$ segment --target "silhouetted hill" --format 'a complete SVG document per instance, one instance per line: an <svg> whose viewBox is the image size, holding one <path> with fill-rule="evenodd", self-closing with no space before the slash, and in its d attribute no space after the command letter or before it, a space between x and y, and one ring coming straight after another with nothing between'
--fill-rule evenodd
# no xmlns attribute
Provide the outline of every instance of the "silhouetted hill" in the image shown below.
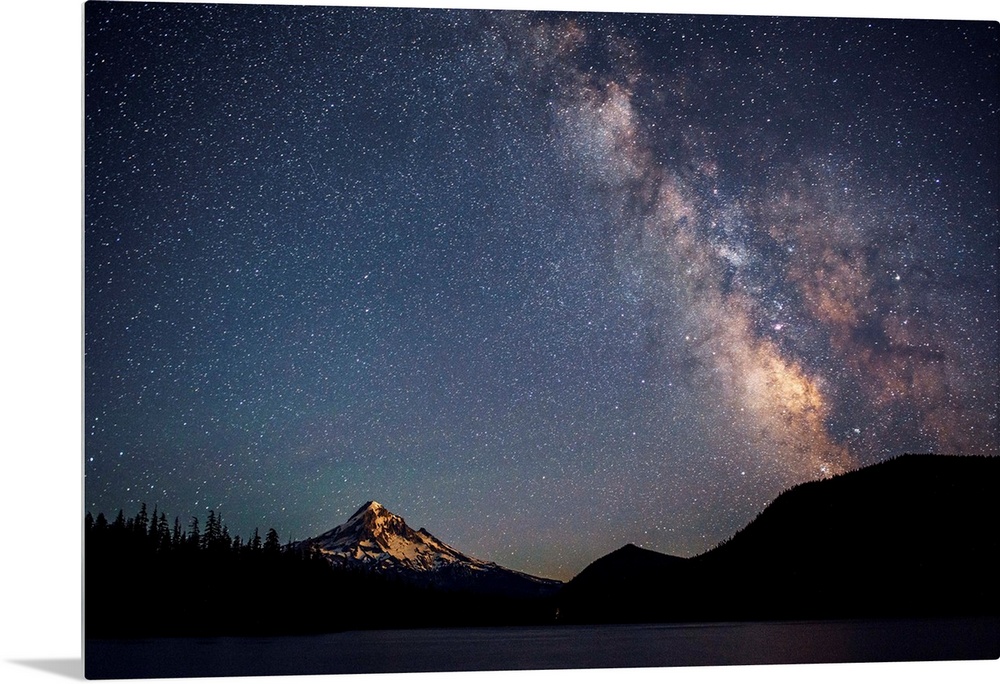
<svg viewBox="0 0 1000 684"><path fill-rule="evenodd" d="M632 544L627 545L591 563L569 583L563 587L560 603L569 606L585 603L589 622L620 621L624 615L629 622L641 622L655 620L658 615L677 609L677 603L685 598L672 596L670 591L651 592L641 601L635 595L635 587L646 587L655 586L661 577L680 577L689 560L640 548ZM574 617L571 609L570 617Z"/></svg>
<svg viewBox="0 0 1000 684"><path fill-rule="evenodd" d="M826 480L803 484L786 491L731 540L700 556L678 563L663 561L670 556L631 553L600 558L565 586L560 602L561 618L577 622L765 619L995 615L1000 612L996 577L1000 577L998 558L1000 459L991 457L962 457L907 455ZM605 597L615 595L617 607Z"/></svg>

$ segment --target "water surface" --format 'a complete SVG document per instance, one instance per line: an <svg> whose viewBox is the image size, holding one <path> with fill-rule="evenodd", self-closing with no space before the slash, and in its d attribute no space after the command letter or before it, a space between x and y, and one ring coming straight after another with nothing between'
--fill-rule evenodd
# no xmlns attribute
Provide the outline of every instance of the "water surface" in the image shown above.
<svg viewBox="0 0 1000 684"><path fill-rule="evenodd" d="M86 640L85 669L88 678L131 678L362 673L715 665L995 659L1000 657L1000 618L805 622L626 625L356 631L315 635L271 637L171 638L131 640Z"/></svg>

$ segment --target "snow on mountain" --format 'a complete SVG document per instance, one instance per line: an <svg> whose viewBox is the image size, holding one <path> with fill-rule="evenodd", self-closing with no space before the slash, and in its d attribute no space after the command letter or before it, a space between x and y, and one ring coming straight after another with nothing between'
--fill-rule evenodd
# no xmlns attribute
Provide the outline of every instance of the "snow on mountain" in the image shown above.
<svg viewBox="0 0 1000 684"><path fill-rule="evenodd" d="M446 544L424 529L412 530L403 519L375 501L368 501L344 523L319 536L300 542L303 548L319 551L332 565L359 568L399 576L422 583L452 588L513 591L535 593L557 588L562 583L535 577L469 556Z"/></svg>
<svg viewBox="0 0 1000 684"><path fill-rule="evenodd" d="M318 550L333 562L352 560L372 567L399 568L420 571L434 570L453 563L463 563L482 568L488 564L466 555L445 544L422 528L416 531L409 527L403 518L391 512L376 501L370 501L363 506L343 524L319 536L307 541L310 546Z"/></svg>

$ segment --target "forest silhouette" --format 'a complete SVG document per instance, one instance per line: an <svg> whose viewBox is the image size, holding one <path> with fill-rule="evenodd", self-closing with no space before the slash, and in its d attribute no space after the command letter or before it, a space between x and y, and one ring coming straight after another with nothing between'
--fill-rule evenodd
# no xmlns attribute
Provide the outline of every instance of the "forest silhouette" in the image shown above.
<svg viewBox="0 0 1000 684"><path fill-rule="evenodd" d="M85 517L85 625L87 638L299 634L357 629L618 623L1000 616L996 577L1000 576L999 504L1000 462L999 458L907 455L826 480L802 484L783 493L744 529L722 544L694 558L680 558L628 545L593 562L557 592L546 596L518 596L495 589L420 585L403 578L346 566L334 568L319 552L292 542L282 544L275 528L243 538L231 535L220 515L210 510L204 524L194 517L185 524L143 504L132 518L120 511L110 523L102 513Z"/></svg>
<svg viewBox="0 0 1000 684"><path fill-rule="evenodd" d="M555 608L551 600L510 596L488 591L451 590L447 588L420 586L395 577L357 569L331 566L319 552L304 550L294 543L280 543L277 531L269 528L262 539L257 529L247 540L231 535L219 516L210 510L203 530L197 517L182 525L178 517L169 525L167 516L142 504L136 515L127 519L121 510L110 524L102 513L85 517L85 628L87 638L300 634L360 629L538 624L551 621Z"/></svg>

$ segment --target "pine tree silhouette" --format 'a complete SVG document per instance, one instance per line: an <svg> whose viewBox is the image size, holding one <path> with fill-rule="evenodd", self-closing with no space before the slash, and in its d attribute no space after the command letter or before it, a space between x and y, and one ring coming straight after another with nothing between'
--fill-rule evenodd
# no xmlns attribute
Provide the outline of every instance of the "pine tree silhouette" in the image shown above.
<svg viewBox="0 0 1000 684"><path fill-rule="evenodd" d="M280 553L281 548L280 541L278 534L274 528L270 528L266 535L263 547L263 552L270 554L275 554Z"/></svg>

